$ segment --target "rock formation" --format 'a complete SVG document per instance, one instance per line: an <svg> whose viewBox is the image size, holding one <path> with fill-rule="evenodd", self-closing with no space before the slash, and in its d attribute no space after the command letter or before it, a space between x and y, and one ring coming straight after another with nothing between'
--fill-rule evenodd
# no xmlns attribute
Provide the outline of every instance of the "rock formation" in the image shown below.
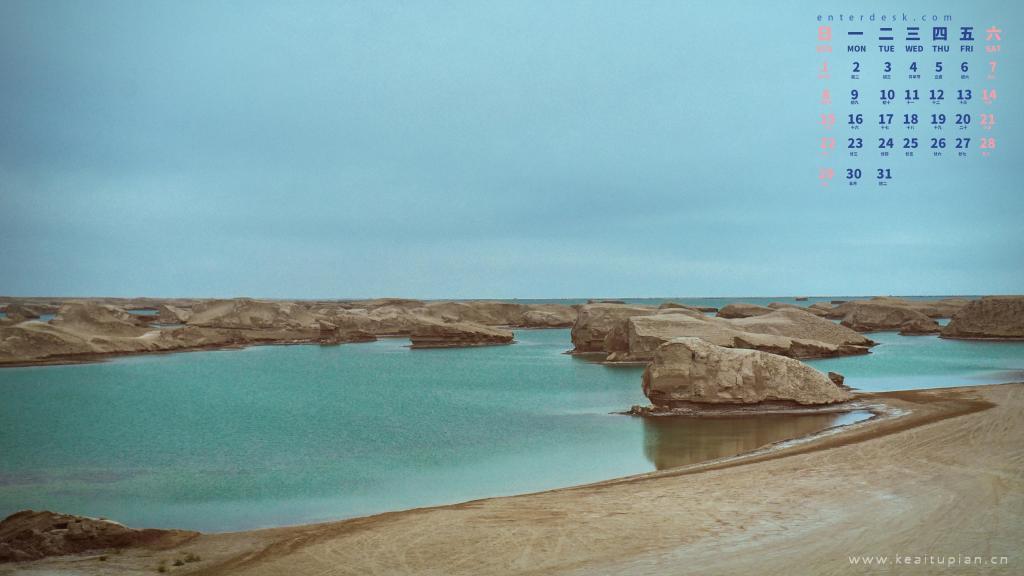
<svg viewBox="0 0 1024 576"><path fill-rule="evenodd" d="M907 333L922 334L939 332L939 325L923 313L912 308L880 302L862 302L855 306L843 317L841 324L859 332L904 330L905 326Z"/></svg>
<svg viewBox="0 0 1024 576"><path fill-rule="evenodd" d="M0 522L0 562L36 560L45 557L80 553L92 550L117 549L136 546L159 545L164 546L180 544L200 535L196 532L175 530L133 529L112 521L43 511L24 510L11 515Z"/></svg>
<svg viewBox="0 0 1024 576"><path fill-rule="evenodd" d="M874 342L853 331L803 311L786 309L773 311L769 314L733 320L683 314L661 314L631 317L625 323L625 335L621 338L607 338L608 362L634 362L650 360L658 348L667 341L681 337L696 337L723 347L761 350L795 358L817 358L867 353Z"/></svg>
<svg viewBox="0 0 1024 576"><path fill-rule="evenodd" d="M729 319L706 316L702 313L686 308L669 308L655 311L648 307L634 307L610 305L587 305L580 308L580 317L573 329L574 352L605 353L607 362L641 362L650 360L658 346L670 339L687 336L700 337L721 346L762 350L798 358L814 358L867 353L874 342L860 334L802 310L792 309L771 310L766 314L745 318Z"/></svg>
<svg viewBox="0 0 1024 576"><path fill-rule="evenodd" d="M527 304L493 301L468 301L466 302L432 302L412 311L428 317L448 322L459 321L471 322L491 326L531 327L542 328L570 327L576 319L576 311L570 306L554 304Z"/></svg>
<svg viewBox="0 0 1024 576"><path fill-rule="evenodd" d="M849 400L852 395L845 388L837 385L824 374L797 360L759 351L719 347L699 338L678 338L665 343L657 349L652 362L645 370L643 376L643 391L655 406L673 408L691 405L726 405L772 403L794 403L802 405L830 404Z"/></svg>
<svg viewBox="0 0 1024 576"><path fill-rule="evenodd" d="M751 304L743 303L731 303L720 309L716 315L720 318L732 319L739 318L744 318L772 313L774 310L773 308Z"/></svg>
<svg viewBox="0 0 1024 576"><path fill-rule="evenodd" d="M513 333L508 330L465 322L430 322L422 324L415 329L410 336L411 348L445 348L483 346L509 344L513 343Z"/></svg>
<svg viewBox="0 0 1024 576"><path fill-rule="evenodd" d="M805 308L806 311L819 316L831 318L831 312L833 309L833 304L822 302L817 302Z"/></svg>
<svg viewBox="0 0 1024 576"><path fill-rule="evenodd" d="M900 335L908 336L927 335L939 333L940 327L935 321L930 318L925 317L923 318L916 318L901 324L898 331Z"/></svg>
<svg viewBox="0 0 1024 576"><path fill-rule="evenodd" d="M231 300L215 300L200 303L193 307L193 312L187 323L192 326L215 328L244 329L253 329L314 330L315 320L312 314L300 304L292 302L262 301L242 298Z"/></svg>
<svg viewBox="0 0 1024 576"><path fill-rule="evenodd" d="M691 306L669 301L667 301L658 306L659 310L674 309L684 309L701 312L702 313L717 313L719 308L706 306Z"/></svg>
<svg viewBox="0 0 1024 576"><path fill-rule="evenodd" d="M884 306L906 309L917 312L930 318L949 318L971 301L961 298L949 298L937 300L927 300L907 299L891 297L875 297L867 300L853 300L844 302L834 307L825 309L827 317L834 319L842 319L851 313L865 306L871 307Z"/></svg>
<svg viewBox="0 0 1024 576"><path fill-rule="evenodd" d="M1024 339L1024 296L995 296L978 299L964 307L953 316L949 324L942 329L941 334L942 338L969 339L996 339L1015 340Z"/></svg>
<svg viewBox="0 0 1024 576"><path fill-rule="evenodd" d="M733 327L745 331L764 334L771 334L824 342L829 344L868 347L875 345L873 341L859 333L802 310L794 309L780 309L768 314L728 321Z"/></svg>
<svg viewBox="0 0 1024 576"><path fill-rule="evenodd" d="M571 332L571 337L574 348L573 353L583 353L606 352L605 340L612 331L618 329L620 336L627 320L632 317L656 314L657 310L647 306L636 306L621 304L597 303L579 306L578 315Z"/></svg>
<svg viewBox="0 0 1024 576"><path fill-rule="evenodd" d="M359 342L367 342L374 341L378 338L370 333L356 329L354 330L350 329L342 330L337 326L329 322L321 320L318 323L319 330L318 341L321 345L336 345L344 343Z"/></svg>

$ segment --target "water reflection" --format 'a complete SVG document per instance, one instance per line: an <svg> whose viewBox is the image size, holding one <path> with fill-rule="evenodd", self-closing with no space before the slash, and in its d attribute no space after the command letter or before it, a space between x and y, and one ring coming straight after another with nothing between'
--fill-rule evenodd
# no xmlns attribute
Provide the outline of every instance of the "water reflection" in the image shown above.
<svg viewBox="0 0 1024 576"><path fill-rule="evenodd" d="M771 414L737 417L695 417L681 416L644 418L644 450L646 458L659 470L730 456L753 450L772 443L811 434L831 427L850 423L868 418L870 414L866 412L854 412L843 414Z"/></svg>

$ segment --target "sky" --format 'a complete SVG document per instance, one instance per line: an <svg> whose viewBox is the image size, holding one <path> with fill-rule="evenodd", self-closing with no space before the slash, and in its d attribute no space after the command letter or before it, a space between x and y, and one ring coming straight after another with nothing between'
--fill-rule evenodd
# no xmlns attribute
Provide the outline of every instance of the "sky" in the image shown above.
<svg viewBox="0 0 1024 576"><path fill-rule="evenodd" d="M1024 293L1024 235L1020 108L1024 11L1017 2L779 2L574 2L299 2L3 0L0 4L0 295L322 298L397 296L427 298L507 298ZM1005 30L997 79L971 76L971 88L998 87L998 147L992 157L877 157L874 126L863 131L868 150L858 159L820 157L817 14L952 14L953 26L998 24ZM930 80L889 82L865 72L863 112L874 122L878 88L932 87ZM849 188L841 178L850 165L864 170L863 184ZM826 188L817 181L819 167L835 164L837 179ZM875 186L874 171L884 164L895 176L888 187ZM836 73L832 92L845 93L851 80ZM948 112L983 110L977 100L964 108L943 104ZM878 67L883 56L864 54L865 68ZM842 122L851 109L847 101L834 109ZM846 67L847 54L835 54L834 71ZM950 55L946 67L958 67L961 55ZM987 55L970 56L980 70Z"/></svg>

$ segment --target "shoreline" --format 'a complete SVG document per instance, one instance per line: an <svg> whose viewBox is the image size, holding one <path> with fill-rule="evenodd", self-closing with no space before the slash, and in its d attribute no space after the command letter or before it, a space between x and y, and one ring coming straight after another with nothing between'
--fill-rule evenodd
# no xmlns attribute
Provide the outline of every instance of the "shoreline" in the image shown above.
<svg viewBox="0 0 1024 576"><path fill-rule="evenodd" d="M801 460L833 459L842 453L858 453L870 445L925 440L936 433L916 434L923 427L954 428L968 421L974 427L993 428L1001 417L991 411L1010 413L1013 426L1005 430L1015 445L1024 426L1024 382L961 387L858 394L856 401L878 408L875 417L765 446L750 452L691 465L533 493L480 499L454 504L391 512L344 520L234 532L208 533L169 549L128 549L100 563L94 556L53 558L19 565L26 569L65 569L71 566L84 575L116 568L125 572L151 573L157 559L188 551L200 553L205 561L179 569L175 573L202 574L312 572L329 574L367 573L386 564L398 574L440 570L447 573L568 572L588 566L595 570L605 570L615 563L606 553L616 549L615 559L656 553L649 544L634 548L635 538L600 539L609 550L592 550L567 559L546 553L509 571L507 561L521 550L513 544L526 534L534 546L538 533L598 530L625 523L611 532L645 535L653 513L669 524L680 523L680 530L692 529L688 504L703 509L705 503L722 508L717 514L765 506L761 497L775 492L744 478L764 468L781 468L790 474L757 473L764 483L780 483L777 489L785 493L789 482L803 482L819 474L814 466L796 465ZM696 500L680 485L713 476L716 482L699 482L700 490L730 490L735 498ZM837 509L800 492L796 510L827 509L846 515L858 513L859 506ZM872 477L882 462L842 457L854 475ZM936 449L961 458L997 458L1006 455L988 454L949 443ZM413 559L404 551L401 566L388 564L401 542L419 550ZM855 495L858 484L857 478L843 477L845 499ZM448 553L474 558L473 566L450 565ZM324 548L345 558L343 565L324 564ZM919 483L904 479L886 489L915 489ZM663 499L680 500L677 506L650 506ZM821 491L831 483L820 478L810 486ZM1024 532L1023 526L1002 533L1010 539ZM774 511L784 517L794 502ZM3 574L18 565L0 566ZM1011 493L1024 505L1018 490ZM705 544L718 546L715 537ZM410 539L410 531L423 541Z"/></svg>

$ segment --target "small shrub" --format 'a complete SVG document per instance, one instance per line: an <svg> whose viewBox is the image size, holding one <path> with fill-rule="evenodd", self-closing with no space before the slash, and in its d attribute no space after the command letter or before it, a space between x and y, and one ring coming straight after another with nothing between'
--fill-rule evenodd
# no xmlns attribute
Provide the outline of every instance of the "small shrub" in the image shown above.
<svg viewBox="0 0 1024 576"><path fill-rule="evenodd" d="M184 566L185 564L184 560L178 559L174 561L173 566L177 567L180 566Z"/></svg>
<svg viewBox="0 0 1024 576"><path fill-rule="evenodd" d="M108 556L106 555L100 555L98 559L99 561L104 562L108 560Z"/></svg>
<svg viewBox="0 0 1024 576"><path fill-rule="evenodd" d="M202 558L198 555L193 553L188 553L185 557L185 562L190 563L195 562L199 562Z"/></svg>

